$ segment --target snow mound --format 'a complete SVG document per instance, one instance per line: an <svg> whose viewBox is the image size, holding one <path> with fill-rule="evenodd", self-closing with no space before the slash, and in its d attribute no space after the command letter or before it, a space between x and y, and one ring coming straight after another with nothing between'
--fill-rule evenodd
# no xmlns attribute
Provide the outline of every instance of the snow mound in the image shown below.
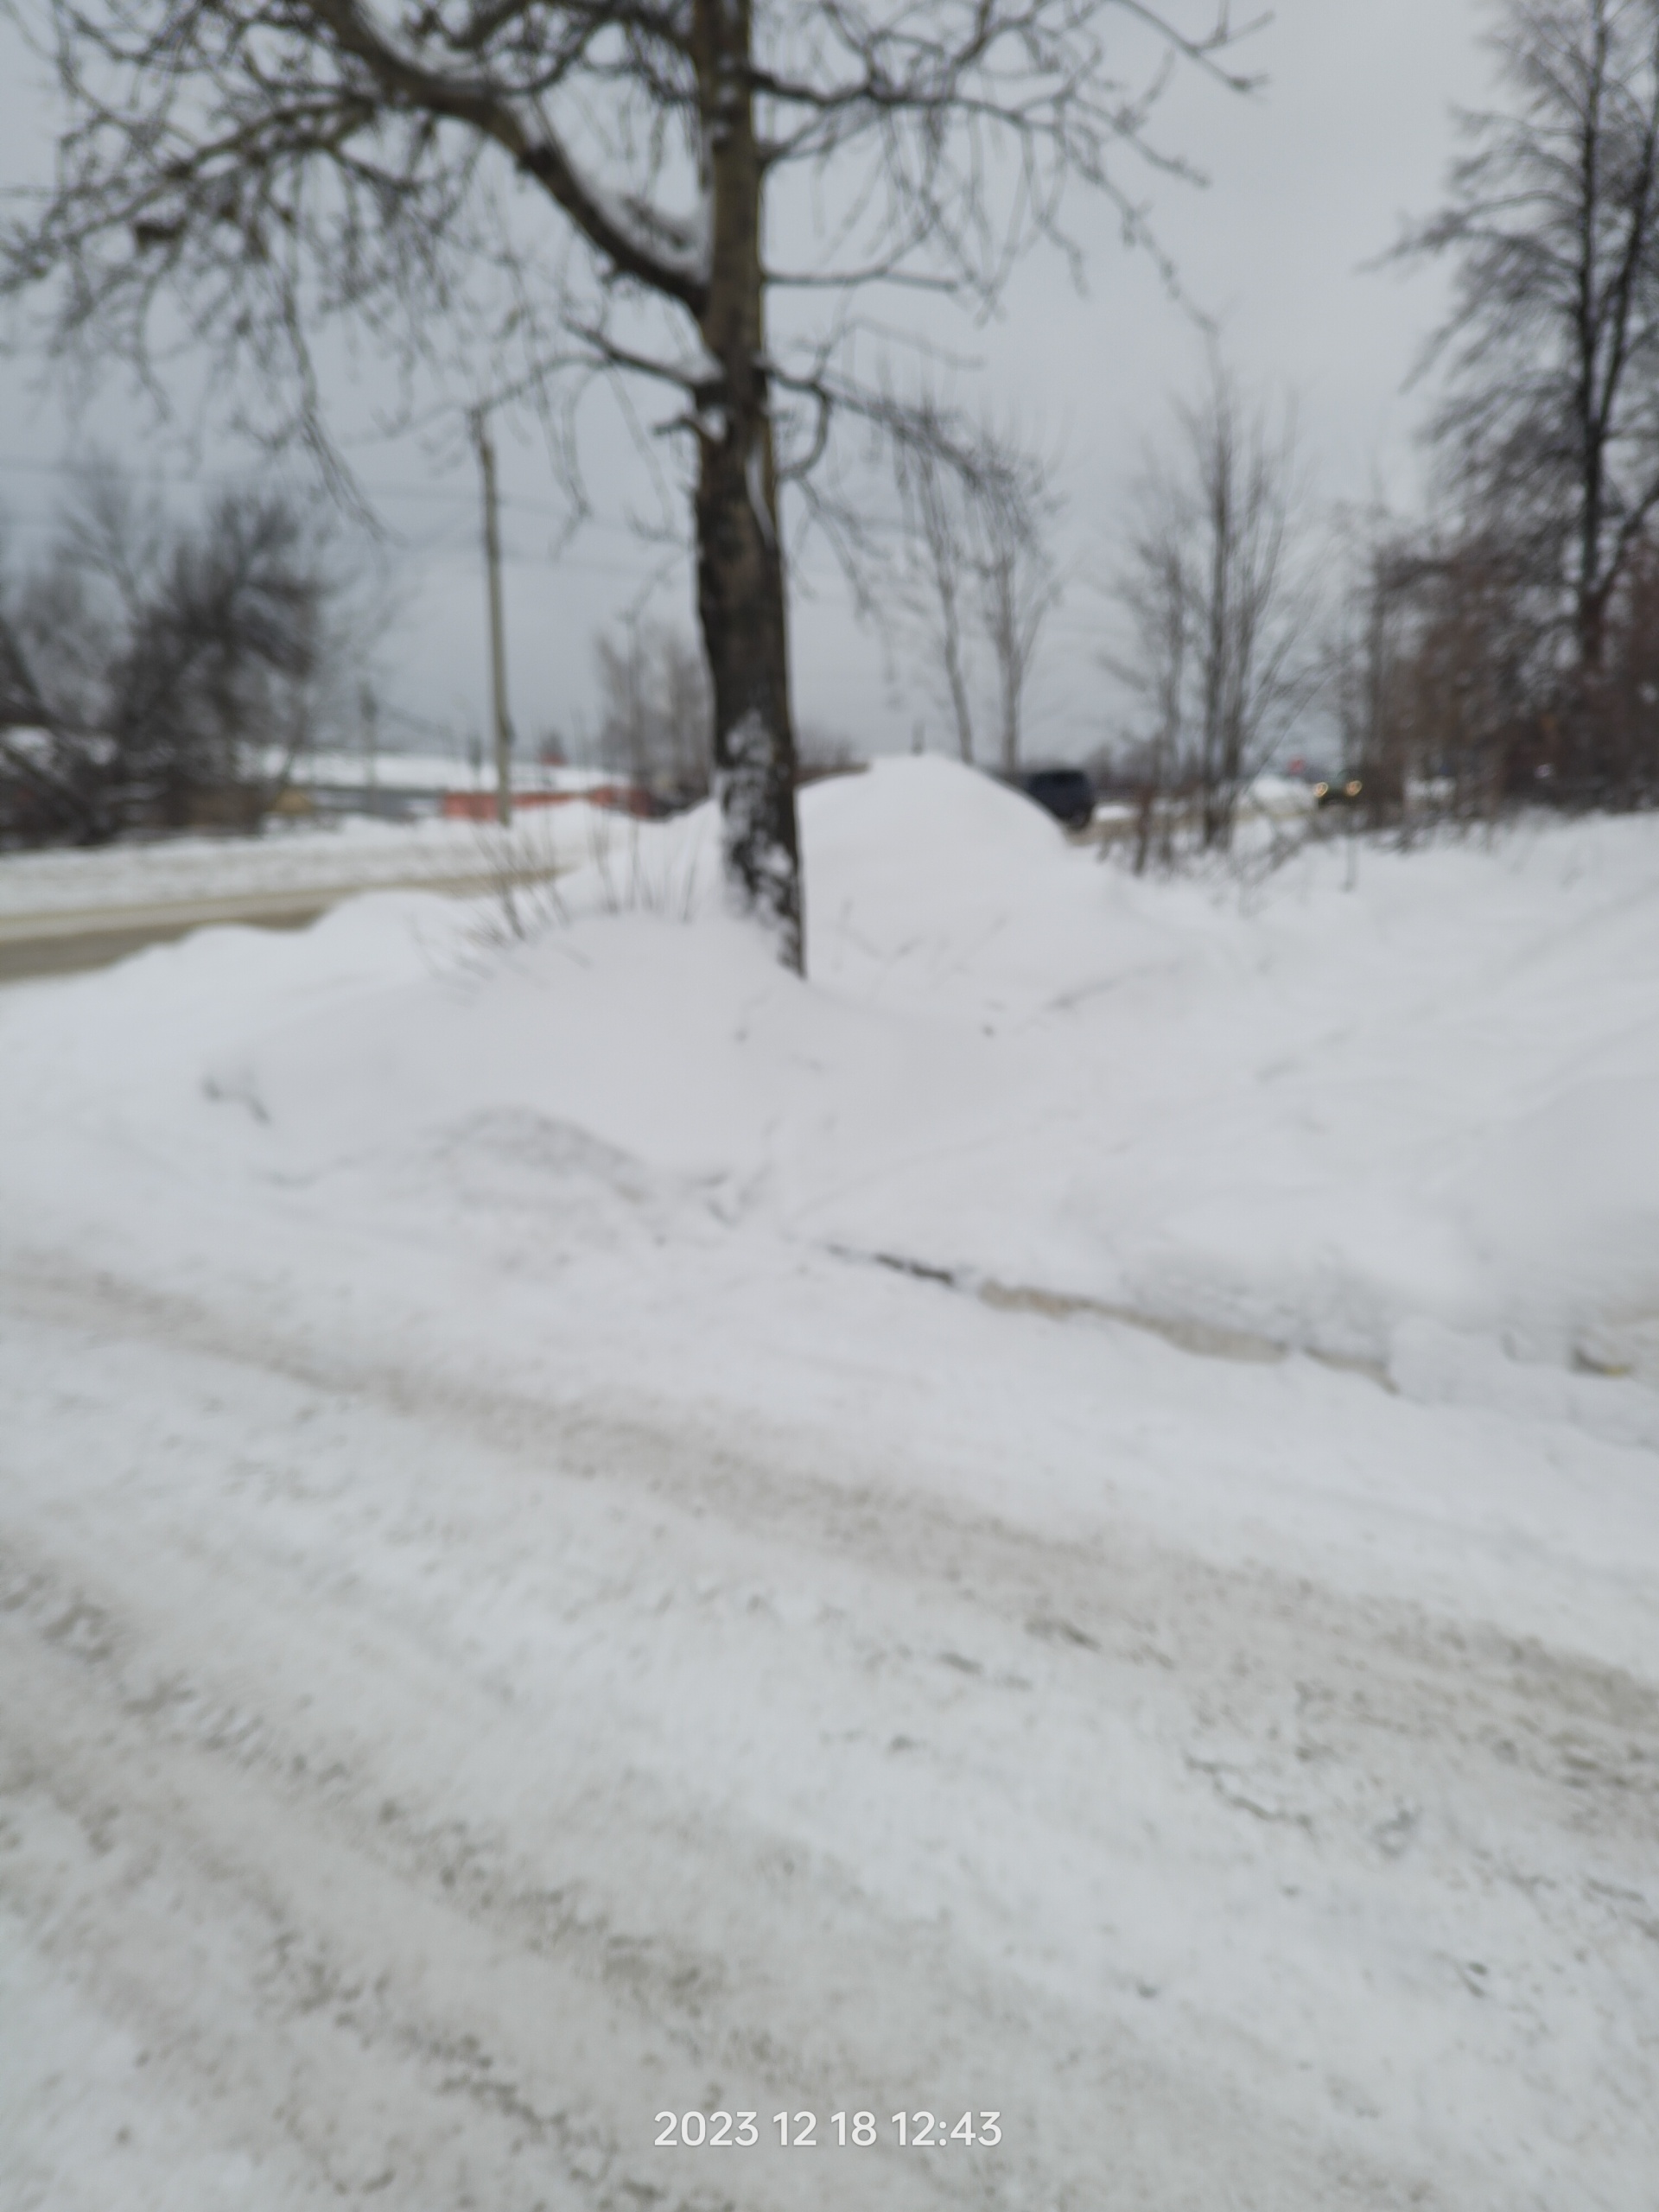
<svg viewBox="0 0 1659 2212"><path fill-rule="evenodd" d="M1029 1293L1385 1365L1408 1323L1484 1340L1523 1360L1659 1376L1659 822L1585 822L1402 855L1311 849L1246 902L1229 882L1138 880L1070 843L1040 810L986 777L928 759L894 761L812 788L803 798L811 982L801 985L716 897L711 811L664 826L615 825L519 942L495 912L404 893L359 899L299 938L213 930L106 973L0 1001L9 1083L0 1122L14 1180L91 1193L102 1218L162 1241L168 1177L209 1178L227 1207L276 1185L419 1217L409 1232L437 1245L550 1185L591 1185L594 1206L565 1204L554 1244L622 1236L622 1220L663 1236L743 1227L822 1250L893 1259L970 1287Z"/></svg>
<svg viewBox="0 0 1659 2212"><path fill-rule="evenodd" d="M1052 817L1024 796L991 778L937 758L922 757L877 761L861 773L825 779L803 793L801 812L813 866L833 873L847 868L880 884L912 912L918 897L936 919L941 906L960 916L976 898L1027 880L1031 870L1050 866L1066 842Z"/></svg>
<svg viewBox="0 0 1659 2212"><path fill-rule="evenodd" d="M865 774L826 781L804 793L801 814L807 874L808 964L816 981L863 999L914 996L968 1010L1033 1000L1088 972L1091 929L1077 930L1085 908L1096 912L1103 879L1086 856L1070 848L1057 823L1033 803L990 778L936 758L876 762Z"/></svg>

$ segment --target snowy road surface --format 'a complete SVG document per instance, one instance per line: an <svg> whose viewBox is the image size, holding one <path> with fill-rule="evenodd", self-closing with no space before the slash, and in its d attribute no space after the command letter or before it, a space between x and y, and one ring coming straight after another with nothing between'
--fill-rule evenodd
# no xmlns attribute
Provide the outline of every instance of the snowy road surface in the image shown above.
<svg viewBox="0 0 1659 2212"><path fill-rule="evenodd" d="M914 1491L814 1424L746 1435L724 1417L607 1393L575 1408L243 1335L225 1317L58 1273L5 1282L6 1453L0 1656L4 2202L64 2210L386 2202L410 2206L914 2206L1643 2207L1659 2157L1651 2089L1659 1707L1650 1679L1328 1576L1216 1558L1128 1510L1062 1539L924 1478ZM995 2152L655 2151L655 2113L997 2108L1005 2140ZM1348 1425L1421 1449L1424 1419L1357 1377L1228 1369L1235 1414L1281 1423L1288 1449ZM966 1363L1047 1325L968 1309L944 1315ZM1159 1410L1179 1420L1186 1355L1134 1344ZM883 1284L887 1322L940 1294Z"/></svg>
<svg viewBox="0 0 1659 2212"><path fill-rule="evenodd" d="M143 843L0 854L0 925L26 926L56 914L78 917L89 910L186 905L317 892L333 893L450 878L495 877L505 858L524 869L587 858L596 842L621 845L627 832L620 817L576 804L522 816L505 844L493 825L435 819L401 823L357 817L334 824L273 823L260 836L184 836Z"/></svg>
<svg viewBox="0 0 1659 2212"><path fill-rule="evenodd" d="M360 892L362 886L341 885L327 889L252 893L133 906L99 906L20 916L0 914L0 983L99 968L157 944L171 941L206 927L233 924L265 928L301 928ZM412 883L380 887L416 888L439 895L479 899L496 893L497 882L476 873L449 878L429 874Z"/></svg>
<svg viewBox="0 0 1659 2212"><path fill-rule="evenodd" d="M443 902L369 901L296 938L224 932L0 1002L0 2202L7 2212L309 2212L343 2202L424 2212L896 2212L972 2205L999 2212L1652 2212L1659 2141L1659 1398L1549 1344L1647 1347L1655 1312L1639 1147L1605 1226L1590 1202L1606 1151L1573 1166L1575 1244L1548 1227L1564 1184L1506 1183L1510 1242L1445 1262L1491 1163L1501 1066L1515 1129L1613 1128L1652 1024L1652 848L1621 844L1626 868L1433 855L1360 902L1313 878L1258 923L1156 886L1133 916L1094 862L1063 855L1068 896L1109 902L1084 957L1123 970L1036 1017L959 919L975 969L928 955L912 996L850 868L819 856L826 982L804 993L727 928L601 910L530 948L478 947ZM1198 1312L1328 1357L1205 1358L1095 1313L1046 1319L861 1259L856 1249L986 1250L985 1274L1125 1299L1124 1192L1160 1191L1182 1052L1210 1189L1255 1192L1276 1170L1274 1112L1295 1123L1296 1203L1343 1297L1333 1338L1296 1241L1226 1247L1258 1303ZM1387 1126L1446 1128L1452 1166L1383 1249L1344 1207ZM755 2111L754 2148L656 2149L659 2112ZM899 2150L889 2114L998 2113L1000 2144ZM1168 1219L1166 1287L1218 1232L1198 1204ZM1601 999L1563 963L1626 931ZM834 2148L829 2115L867 2109L882 2123L870 2149ZM819 2114L815 2147L776 2148L776 2111ZM1536 924L1541 985L1514 951L1517 914ZM1012 1141L1016 1078L1040 1174ZM1560 1036L1535 1019L1541 988L1574 1015ZM847 981L873 943L880 1001ZM1323 947L1357 995L1333 1014Z"/></svg>
<svg viewBox="0 0 1659 2212"><path fill-rule="evenodd" d="M418 889L450 896L485 897L498 893L505 879L521 887L540 885L603 839L622 845L627 828L583 805L524 823L505 842L492 826L435 820L401 825L365 819L331 828L279 829L263 839L190 837L138 846L7 854L0 863L0 982L96 968L206 926L238 923L264 927L300 927L365 889Z"/></svg>

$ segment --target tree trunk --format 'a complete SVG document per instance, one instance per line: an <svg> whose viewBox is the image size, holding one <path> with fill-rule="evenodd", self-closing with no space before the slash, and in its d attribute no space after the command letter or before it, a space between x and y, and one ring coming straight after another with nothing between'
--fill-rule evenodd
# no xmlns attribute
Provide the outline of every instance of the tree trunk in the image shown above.
<svg viewBox="0 0 1659 2212"><path fill-rule="evenodd" d="M962 663L959 625L954 601L948 605L945 612L944 656L950 698L957 733L960 756L964 765L974 766L975 750L970 706Z"/></svg>
<svg viewBox="0 0 1659 2212"><path fill-rule="evenodd" d="M1015 551L1006 544L992 556L989 588L992 640L1000 671L1001 743L1003 772L1011 779L1019 771L1020 711L1024 672Z"/></svg>
<svg viewBox="0 0 1659 2212"><path fill-rule="evenodd" d="M939 645L963 764L973 766L975 749L970 706L962 661L962 630L958 586L962 557L962 537L940 482L938 464L932 455L923 455L917 467L917 497L920 523L926 544L939 611Z"/></svg>
<svg viewBox="0 0 1659 2212"><path fill-rule="evenodd" d="M777 518L775 455L766 372L760 224L764 172L749 86L751 0L696 0L695 25L710 237L708 302L700 326L704 344L720 373L698 392L699 476L696 500L699 613L713 686L715 774L728 879L741 903L775 931L783 964L804 973L804 922L795 795L795 753L789 695L785 585Z"/></svg>
<svg viewBox="0 0 1659 2212"><path fill-rule="evenodd" d="M1201 840L1205 851L1225 846L1229 826L1222 799L1224 728L1230 643L1230 594L1233 561L1231 490L1232 451L1228 431L1217 413L1209 466L1210 601L1206 612L1207 632L1203 703Z"/></svg>

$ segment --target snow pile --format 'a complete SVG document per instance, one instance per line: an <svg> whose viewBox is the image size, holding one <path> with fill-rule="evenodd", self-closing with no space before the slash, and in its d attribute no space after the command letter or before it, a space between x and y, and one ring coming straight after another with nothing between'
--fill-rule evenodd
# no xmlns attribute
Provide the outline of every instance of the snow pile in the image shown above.
<svg viewBox="0 0 1659 2212"><path fill-rule="evenodd" d="M1503 1339L1522 1356L1619 1366L1653 1356L1659 1275L1659 825L1643 821L1556 827L1409 855L1365 851L1351 890L1342 853L1318 848L1272 882L1251 912L1225 890L1139 883L1060 848L1040 853L1024 820L997 837L978 790L961 810L938 808L939 862L922 818L906 823L918 861L911 881L872 823L875 793L836 793L842 822L814 823L815 974L830 988L928 1022L947 1010L993 1035L995 1071L944 1120L910 1126L900 1160L868 1163L861 1190L815 1192L810 1215L855 1241L894 1240L919 1258L1354 1357L1384 1359L1395 1328L1414 1316Z"/></svg>
<svg viewBox="0 0 1659 2212"><path fill-rule="evenodd" d="M1553 826L1408 855L1344 851L1313 848L1246 903L1229 883L1140 881L1071 845L1033 805L942 761L904 761L805 794L810 983L782 975L755 934L719 915L707 815L658 829L610 825L602 862L564 880L558 912L531 911L528 943L435 902L361 902L293 942L217 931L4 1011L10 1104L28 1126L94 1113L149 1153L218 1160L224 1177L346 1179L367 1158L381 1176L485 1118L532 1116L592 1140L742 1220L817 1248L887 1257L999 1294L1090 1302L1144 1319L1384 1365L1408 1324L1498 1345L1515 1360L1659 1373L1659 823L1638 820Z"/></svg>

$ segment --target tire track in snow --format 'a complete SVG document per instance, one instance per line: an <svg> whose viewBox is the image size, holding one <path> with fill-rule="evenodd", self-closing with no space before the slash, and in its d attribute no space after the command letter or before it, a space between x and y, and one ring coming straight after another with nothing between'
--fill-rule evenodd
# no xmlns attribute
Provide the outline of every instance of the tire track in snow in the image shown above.
<svg viewBox="0 0 1659 2212"><path fill-rule="evenodd" d="M394 2190L399 2203L579 2204L702 2203L705 2177L639 2152L641 2083L672 2078L685 2105L746 2077L812 2103L851 2050L883 2094L946 2094L950 2062L1031 2126L1021 2151L958 2176L951 2202L1094 2207L1105 2171L1128 2201L1243 2204L1526 2203L1453 2180L1446 2196L1363 2154L1363 2124L1249 2108L1259 2056L1227 2044L1204 2088L1108 2005L1082 2013L1024 1960L1001 1972L975 1943L873 1891L856 1854L813 1846L783 1802L751 1817L746 1788L691 1787L639 1726L662 1677L584 1676L594 1717L521 1710L510 1663L462 1619L450 1640L377 1563L397 1550L459 1603L446 1545L510 1607L517 1600L484 1509L419 1525L409 1491L361 1517L351 1485L293 1431L320 1388L357 1394L321 1414L340 1449L409 1458L418 1429L493 1505L554 1485L582 1570L544 1592L578 1624L561 1657L668 1632L652 1595L720 1573L774 1591L815 1579L842 1622L808 1624L836 1703L918 1711L947 1813L976 1805L975 1734L1039 1692L1071 1754L1117 1750L1099 1714L1140 1704L1187 1769L1198 1854L1232 1827L1294 1832L1306 1859L1364 1847L1384 1867L1473 1808L1503 1832L1485 1873L1538 1905L1552 1948L1647 1909L1641 1887L1580 1910L1550 1854L1567 1829L1622 1843L1649 1816L1653 1692L1607 1669L1259 1573L1229 1575L1133 1539L1081 1550L923 1497L882 1495L687 1432L472 1398L429 1376L330 1369L269 1346L262 1361L188 1311L35 1279L26 1307L54 1303L59 1344L90 1329L105 1357L59 1416L107 1452L127 1382L111 1349L136 1338L166 1373L172 1437L142 1447L201 1465L8 1516L15 1551L1 1624L16 1847L0 1860L0 1885L49 1955L151 2044L208 2139L258 2142L283 2175L272 2203ZM937 2202L940 2183L912 2163L791 2164L726 2168L734 2202L908 2205ZM495 1734L532 1761L569 1763L540 1796L469 1767L468 1747ZM237 1483L213 1469L251 1392L267 1466ZM874 1744L848 1771L900 1824L921 1800L883 1805L869 1777L908 1771L912 1754ZM721 1681L735 1700L766 1647L725 1626ZM377 1685L394 1727L353 1727L338 1697L353 1682ZM1490 1995L1469 1960L1448 1961L1471 2005ZM205 1954L200 1978L180 1979L179 1948ZM555 1837L560 1880L533 1862ZM1011 1689L1012 1657L1043 1680ZM193 1500L221 1526L192 1529Z"/></svg>

